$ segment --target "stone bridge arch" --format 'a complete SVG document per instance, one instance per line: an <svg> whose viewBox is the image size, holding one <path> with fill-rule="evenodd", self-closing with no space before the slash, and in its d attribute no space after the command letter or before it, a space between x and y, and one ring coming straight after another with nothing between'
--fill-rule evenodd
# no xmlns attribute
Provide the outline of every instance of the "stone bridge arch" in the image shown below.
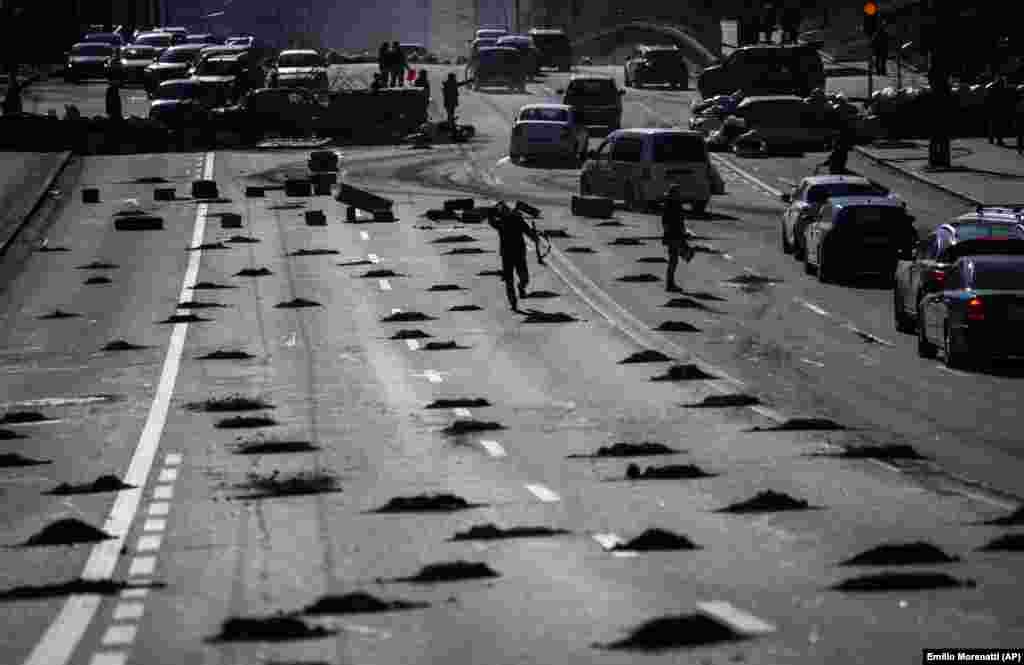
<svg viewBox="0 0 1024 665"><path fill-rule="evenodd" d="M721 30L719 21L696 25L669 24L647 20L633 20L629 22L571 36L575 55L580 56L600 57L625 53L627 49L638 43L657 44L676 44L688 60L700 68L718 62L721 52Z"/></svg>

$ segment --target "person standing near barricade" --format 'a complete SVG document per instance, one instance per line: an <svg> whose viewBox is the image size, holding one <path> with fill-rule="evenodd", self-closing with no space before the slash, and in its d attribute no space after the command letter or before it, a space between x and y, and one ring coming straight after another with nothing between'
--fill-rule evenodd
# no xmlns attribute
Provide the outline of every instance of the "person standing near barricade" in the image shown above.
<svg viewBox="0 0 1024 665"><path fill-rule="evenodd" d="M447 124L454 137L456 131L455 118L455 111L458 105L459 99L459 95L458 88L469 83L469 80L458 82L455 73L451 71L448 75L442 86L443 102L447 117Z"/></svg>
<svg viewBox="0 0 1024 665"><path fill-rule="evenodd" d="M393 66L392 75L392 87L404 87L404 78L406 70L408 67L405 54L402 50L398 41L392 41L392 62Z"/></svg>
<svg viewBox="0 0 1024 665"><path fill-rule="evenodd" d="M495 205L494 213L488 218L489 224L498 231L500 252L502 263L502 277L505 283L506 294L512 311L519 312L515 277L518 273L518 297L525 299L527 295L526 288L529 282L529 276L527 262L527 250L525 238L529 237L534 243L539 243L539 235L526 221L522 214L510 208L502 201Z"/></svg>
<svg viewBox="0 0 1024 665"><path fill-rule="evenodd" d="M1006 131L1004 119L1008 113L1008 98L1007 91L1009 87L1005 75L997 73L995 80L986 85L985 94L985 110L988 139L988 143L1004 146L1004 138Z"/></svg>
<svg viewBox="0 0 1024 665"><path fill-rule="evenodd" d="M120 81L116 78L111 78L106 93L106 113L110 121L119 122L123 119L122 104L120 88Z"/></svg>
<svg viewBox="0 0 1024 665"><path fill-rule="evenodd" d="M885 76L887 72L886 68L887 64L889 43L889 36L884 21L879 21L877 29L871 39L871 43L874 60L874 64L875 74L879 76Z"/></svg>
<svg viewBox="0 0 1024 665"><path fill-rule="evenodd" d="M380 73L388 77L390 72L389 67L389 61L390 51L388 42L382 42L378 50L378 65Z"/></svg>
<svg viewBox="0 0 1024 665"><path fill-rule="evenodd" d="M669 187L663 206L662 218L663 232L662 241L666 248L668 260L666 278L666 292L681 292L681 288L676 283L676 272L681 254L688 262L692 257L692 250L688 244L681 190L679 184L674 184Z"/></svg>

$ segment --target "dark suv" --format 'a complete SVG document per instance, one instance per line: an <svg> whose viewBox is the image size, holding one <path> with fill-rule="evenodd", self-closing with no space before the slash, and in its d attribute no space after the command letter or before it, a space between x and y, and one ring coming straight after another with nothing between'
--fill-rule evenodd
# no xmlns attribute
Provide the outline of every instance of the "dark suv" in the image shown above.
<svg viewBox="0 0 1024 665"><path fill-rule="evenodd" d="M553 67L566 72L570 71L572 64L572 47L567 35L560 29L533 28L529 31L529 35L532 39L539 52L539 67Z"/></svg>
<svg viewBox="0 0 1024 665"><path fill-rule="evenodd" d="M497 86L506 86L518 92L525 92L527 74L523 56L518 49L511 47L484 47L479 50L469 66L470 76L473 80L473 90L479 90L484 87Z"/></svg>
<svg viewBox="0 0 1024 665"><path fill-rule="evenodd" d="M705 68L698 78L697 88L704 99L723 94L730 94L741 89L747 96L769 94L794 94L806 98L814 88L825 88L824 68L818 52L810 45L764 45L738 48L723 60L721 64Z"/></svg>
<svg viewBox="0 0 1024 665"><path fill-rule="evenodd" d="M689 74L686 64L678 47L674 46L657 46L639 45L634 48L633 53L627 60L624 66L624 79L626 87L635 87L640 88L644 85L653 84L668 84L679 89L687 89L689 81Z"/></svg>
<svg viewBox="0 0 1024 665"><path fill-rule="evenodd" d="M563 104L573 107L578 123L588 126L602 125L608 128L610 132L621 128L622 104L621 96L625 93L616 87L615 80L609 77L587 76L577 76L570 80L564 92Z"/></svg>

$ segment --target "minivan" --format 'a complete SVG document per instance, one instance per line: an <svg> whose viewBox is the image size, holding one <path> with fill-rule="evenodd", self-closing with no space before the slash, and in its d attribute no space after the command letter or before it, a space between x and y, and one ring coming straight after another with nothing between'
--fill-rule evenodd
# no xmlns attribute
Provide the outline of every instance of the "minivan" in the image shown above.
<svg viewBox="0 0 1024 665"><path fill-rule="evenodd" d="M580 177L580 195L595 195L624 200L629 210L645 210L664 198L670 185L680 184L683 201L689 202L696 213L704 212L712 196L725 194L724 180L709 159L703 136L698 132L689 130L658 128L635 128L613 131L595 151L590 151Z"/></svg>

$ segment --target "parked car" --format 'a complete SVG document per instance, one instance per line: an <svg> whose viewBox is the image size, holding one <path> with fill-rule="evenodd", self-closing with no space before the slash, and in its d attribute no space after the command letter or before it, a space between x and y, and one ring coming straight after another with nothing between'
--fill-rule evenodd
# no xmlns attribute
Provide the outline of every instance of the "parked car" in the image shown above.
<svg viewBox="0 0 1024 665"><path fill-rule="evenodd" d="M253 90L243 96L238 104L213 110L214 127L238 132L248 139L257 139L269 133L284 136L306 135L315 130L325 110L311 90L301 88L264 88Z"/></svg>
<svg viewBox="0 0 1024 665"><path fill-rule="evenodd" d="M656 84L667 84L678 89L687 89L689 85L689 71L681 52L676 45L637 45L634 49L632 55L627 59L623 69L625 86L641 88L645 85Z"/></svg>
<svg viewBox="0 0 1024 665"><path fill-rule="evenodd" d="M917 236L913 221L902 202L891 197L863 196L832 197L823 204L817 218L805 227L805 273L811 274L817 273L819 281L826 283L866 274L892 279L899 256L908 253L916 241Z"/></svg>
<svg viewBox="0 0 1024 665"><path fill-rule="evenodd" d="M249 63L245 62L244 55L210 57L196 66L190 79L198 82L211 90L217 106L235 102L241 95L253 87L255 77L249 68Z"/></svg>
<svg viewBox="0 0 1024 665"><path fill-rule="evenodd" d="M158 121L173 129L204 126L208 122L215 100L212 91L198 82L188 79L175 79L161 82L155 90L149 113L150 119Z"/></svg>
<svg viewBox="0 0 1024 665"><path fill-rule="evenodd" d="M405 54L406 62L409 63L414 63L423 62L427 55L427 49L423 44L417 43L400 43L399 48Z"/></svg>
<svg viewBox="0 0 1024 665"><path fill-rule="evenodd" d="M624 91L617 88L615 80L610 77L590 76L581 76L572 77L565 89L556 91L560 94L564 92L563 104L574 107L579 122L588 126L605 126L612 132L621 128L622 98Z"/></svg>
<svg viewBox="0 0 1024 665"><path fill-rule="evenodd" d="M573 59L571 44L565 32L560 29L534 27L528 33L533 40L540 54L540 66L556 68L561 71L567 72L571 70Z"/></svg>
<svg viewBox="0 0 1024 665"><path fill-rule="evenodd" d="M116 48L121 48L124 44L123 39L120 34L103 32L86 33L81 39L79 43L105 43Z"/></svg>
<svg viewBox="0 0 1024 665"><path fill-rule="evenodd" d="M497 44L497 37L486 37L482 38L477 38L470 43L469 55L466 60L467 68L467 76L469 71L468 66L472 64L476 59L481 49L486 48L495 47Z"/></svg>
<svg viewBox="0 0 1024 665"><path fill-rule="evenodd" d="M165 32L150 32L139 35L133 42L134 45L141 46L152 46L157 49L159 55L174 45L173 41L174 37L171 33Z"/></svg>
<svg viewBox="0 0 1024 665"><path fill-rule="evenodd" d="M941 346L946 365L953 368L971 367L981 359L1024 356L1024 346L1020 343L1024 336L1024 254L1008 255L972 255L960 257L949 267L942 290L926 295L919 306L918 352L921 357L934 358Z"/></svg>
<svg viewBox="0 0 1024 665"><path fill-rule="evenodd" d="M825 88L825 74L820 55L813 45L799 44L795 45L762 45L737 48L718 65L706 67L698 77L697 88L703 98L721 94L728 94L741 89L748 94L760 95L777 94L793 94L804 97L816 88Z"/></svg>
<svg viewBox="0 0 1024 665"><path fill-rule="evenodd" d="M497 39L509 33L505 28L478 28L475 33L474 40L479 39Z"/></svg>
<svg viewBox="0 0 1024 665"><path fill-rule="evenodd" d="M172 26L170 27L159 27L154 30L156 31L165 32L172 35L172 45L184 44L189 32L187 28L179 26Z"/></svg>
<svg viewBox="0 0 1024 665"><path fill-rule="evenodd" d="M521 55L518 49L510 47L485 47L480 49L473 60L468 66L468 78L473 80L472 86L474 90L480 90L485 87L492 87L497 86L506 87L521 93L526 91L526 73Z"/></svg>
<svg viewBox="0 0 1024 665"><path fill-rule="evenodd" d="M740 155L756 156L771 155L798 155L808 151L828 149L834 141L839 131L827 124L812 106L799 97L788 95L746 97L737 107L733 114L725 118L720 128L712 132L707 139L712 150L731 150Z"/></svg>
<svg viewBox="0 0 1024 665"><path fill-rule="evenodd" d="M916 328L919 305L924 295L942 290L949 267L967 252L979 254L993 252L1013 251L1015 239L1024 241L1024 217L1019 209L994 206L980 206L973 212L964 214L949 222L936 227L917 245L913 254L897 264L894 288L894 324L900 332L913 332ZM959 246L971 243L967 248Z"/></svg>
<svg viewBox="0 0 1024 665"><path fill-rule="evenodd" d="M616 130L594 151L589 152L580 176L580 193L585 196L595 195L624 200L629 210L643 210L664 198L670 185L679 184L683 200L690 202L694 212L703 213L713 195L725 194L724 180L709 158L703 138L699 133L688 130L656 128Z"/></svg>
<svg viewBox="0 0 1024 665"><path fill-rule="evenodd" d="M511 47L519 50L525 70L530 78L540 73L540 64L539 52L533 42L532 38L527 35L506 35L499 38L496 43L496 46L503 47Z"/></svg>
<svg viewBox="0 0 1024 665"><path fill-rule="evenodd" d="M161 54L157 60L148 66L145 71L145 86L148 93L152 96L163 81L188 78L190 69L204 47L202 44L183 44L176 46L170 47Z"/></svg>
<svg viewBox="0 0 1024 665"><path fill-rule="evenodd" d="M119 54L110 61L107 74L109 79L117 79L124 84L131 83L145 84L145 69L157 59L157 48L150 46L142 46L130 45L120 50Z"/></svg>
<svg viewBox="0 0 1024 665"><path fill-rule="evenodd" d="M327 64L321 55L314 49L295 49L282 51L271 68L267 80L267 87L304 87L325 90L329 87Z"/></svg>
<svg viewBox="0 0 1024 665"><path fill-rule="evenodd" d="M76 83L92 78L106 78L110 62L116 55L116 49L107 43L99 42L77 43L67 52L67 60L63 75L64 81Z"/></svg>
<svg viewBox="0 0 1024 665"><path fill-rule="evenodd" d="M882 185L861 176L820 175L803 178L791 193L783 193L779 198L788 205L782 215L781 230L781 242L783 253L792 254L799 260L803 259L806 248L804 244L804 231L807 225L817 217L823 203L831 197L860 196L891 196L889 190Z"/></svg>
<svg viewBox="0 0 1024 665"><path fill-rule="evenodd" d="M577 123L573 109L569 106L553 104L532 104L521 107L515 117L510 139L509 153L512 163L537 156L552 157L581 162L585 161L588 142L588 133L586 127Z"/></svg>

